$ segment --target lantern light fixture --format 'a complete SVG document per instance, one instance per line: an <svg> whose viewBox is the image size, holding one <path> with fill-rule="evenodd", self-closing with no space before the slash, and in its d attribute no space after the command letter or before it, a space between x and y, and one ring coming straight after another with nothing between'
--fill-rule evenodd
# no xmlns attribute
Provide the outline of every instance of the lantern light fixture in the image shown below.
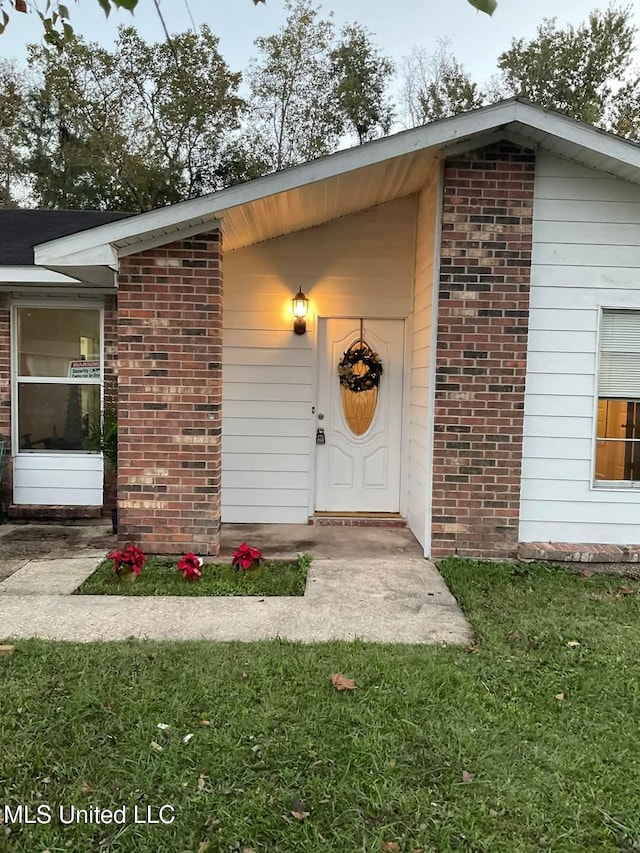
<svg viewBox="0 0 640 853"><path fill-rule="evenodd" d="M306 330L306 319L308 307L308 300L306 296L300 288L298 292L292 300L292 307L294 319L294 332L299 335L305 334Z"/></svg>

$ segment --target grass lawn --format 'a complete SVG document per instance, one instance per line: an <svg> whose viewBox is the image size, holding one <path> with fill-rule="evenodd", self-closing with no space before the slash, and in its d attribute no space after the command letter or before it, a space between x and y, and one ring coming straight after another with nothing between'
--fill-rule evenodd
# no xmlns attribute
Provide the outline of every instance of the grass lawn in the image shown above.
<svg viewBox="0 0 640 853"><path fill-rule="evenodd" d="M297 596L304 595L307 573L310 560L307 556L299 556L295 561L266 561L261 565L258 573L231 568L228 564L205 564L202 568L202 578L196 581L185 580L171 560L153 557L148 559L138 576L133 580L132 574L121 578L114 574L112 561L105 560L87 580L77 589L75 594L121 595L226 596Z"/></svg>
<svg viewBox="0 0 640 853"><path fill-rule="evenodd" d="M531 851L632 851L640 848L640 584L618 578L573 576L560 569L450 562L442 570L478 632L473 649L375 646L361 643L308 646L279 642L249 644L179 643L64 644L35 641L19 642L13 656L0 659L0 788L6 803L117 807L173 805L177 819L170 825L78 826L10 826L3 850L23 853L100 851L194 853L316 853L487 851L493 853ZM356 680L357 691L337 693L329 681L336 671Z"/></svg>

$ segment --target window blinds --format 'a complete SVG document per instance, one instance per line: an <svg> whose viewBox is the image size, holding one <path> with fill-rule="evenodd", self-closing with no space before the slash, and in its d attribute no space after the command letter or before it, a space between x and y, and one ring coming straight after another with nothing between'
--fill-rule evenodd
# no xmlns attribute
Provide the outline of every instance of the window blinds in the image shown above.
<svg viewBox="0 0 640 853"><path fill-rule="evenodd" d="M598 388L600 397L631 399L636 398L640 399L640 311L622 311L604 310L602 319L599 376L599 384Z"/></svg>

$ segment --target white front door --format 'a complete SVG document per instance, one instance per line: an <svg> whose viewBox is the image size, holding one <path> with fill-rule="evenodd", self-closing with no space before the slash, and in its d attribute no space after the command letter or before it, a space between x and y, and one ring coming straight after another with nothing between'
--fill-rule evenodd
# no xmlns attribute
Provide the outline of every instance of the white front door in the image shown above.
<svg viewBox="0 0 640 853"><path fill-rule="evenodd" d="M383 367L375 410L368 426L369 417L364 418L365 431L360 435L355 434L347 421L342 389L339 382L338 365L345 351L360 339L361 325L359 319L319 319L319 391L316 412L316 427L324 431L325 444L316 445L316 510L338 512L398 512L400 508L400 495L403 388L404 320L364 320L362 334L364 342L379 355Z"/></svg>

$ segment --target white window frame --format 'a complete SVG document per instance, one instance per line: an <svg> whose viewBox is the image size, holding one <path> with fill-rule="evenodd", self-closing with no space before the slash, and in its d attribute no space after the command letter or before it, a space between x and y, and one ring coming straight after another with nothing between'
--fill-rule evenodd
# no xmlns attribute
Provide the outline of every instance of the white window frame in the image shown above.
<svg viewBox="0 0 640 853"><path fill-rule="evenodd" d="M602 480L596 479L596 464L597 442L604 440L598 438L598 416L599 402L601 398L600 389L600 367L602 352L602 331L604 314L608 312L630 312L640 315L640 308L634 307L622 307L615 305L600 305L598 312L597 346L595 383L596 389L594 404L592 450L591 466L592 470L592 489L620 491L640 490L640 481L624 480ZM618 399L636 399L631 397ZM605 399L614 399L607 396Z"/></svg>
<svg viewBox="0 0 640 853"><path fill-rule="evenodd" d="M98 452L88 450L20 449L18 414L18 390L20 384L100 385L100 410L104 404L104 302L99 300L75 299L20 298L12 301L11 313L11 436L12 456L25 455L83 455L95 456ZM19 359L18 348L19 344L18 311L24 308L86 310L97 310L99 314L100 348L100 378L92 380L79 378L61 377L19 377L18 372Z"/></svg>

